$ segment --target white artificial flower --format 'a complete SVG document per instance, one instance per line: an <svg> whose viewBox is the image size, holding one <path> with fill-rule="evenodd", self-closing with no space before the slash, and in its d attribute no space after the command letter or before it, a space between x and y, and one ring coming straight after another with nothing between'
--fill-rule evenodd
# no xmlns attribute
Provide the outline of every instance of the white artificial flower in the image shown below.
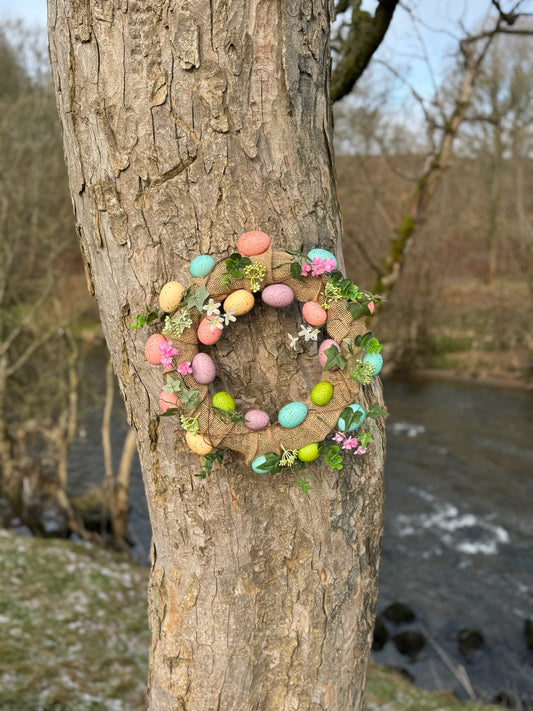
<svg viewBox="0 0 533 711"><path fill-rule="evenodd" d="M297 337L293 337L289 332L288 336L290 341L289 347L295 350L296 350L296 343L297 345L299 338Z"/></svg>
<svg viewBox="0 0 533 711"><path fill-rule="evenodd" d="M306 343L310 340L317 340L318 334L319 334L319 330L310 326L304 326L302 323L301 329L298 335L303 336Z"/></svg>
<svg viewBox="0 0 533 711"><path fill-rule="evenodd" d="M226 326L230 325L230 322L235 322L236 318L234 314L237 312L233 309L229 309L225 314L224 321Z"/></svg>
<svg viewBox="0 0 533 711"><path fill-rule="evenodd" d="M210 330L213 331L218 328L222 330L224 325L224 320L222 316L216 315L210 322Z"/></svg>
<svg viewBox="0 0 533 711"><path fill-rule="evenodd" d="M206 310L208 316L218 316L220 313L219 307L221 306L221 303L215 303L213 299L211 298L208 303L203 306L203 310Z"/></svg>

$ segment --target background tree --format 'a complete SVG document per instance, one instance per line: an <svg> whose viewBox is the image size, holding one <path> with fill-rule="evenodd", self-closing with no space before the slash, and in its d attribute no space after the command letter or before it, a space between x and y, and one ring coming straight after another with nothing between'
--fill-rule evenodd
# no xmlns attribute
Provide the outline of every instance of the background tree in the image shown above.
<svg viewBox="0 0 533 711"><path fill-rule="evenodd" d="M375 445L365 463L347 466L340 477L319 470L309 499L291 485L290 476L256 477L236 459L205 483L194 481L200 465L168 418L158 419L159 374L143 358L144 339L128 325L170 278L187 282L187 261L200 252L225 257L242 231L259 228L271 233L275 246L307 250L318 245L341 253L338 207L335 195L329 88L329 4L252 2L242 5L198 3L194 8L172 4L78 2L54 0L49 4L50 51L75 212L90 288L97 297L106 337L130 417L137 434L153 533L149 610L152 638L149 702L156 709L256 708L267 709L361 709L367 657L372 635L381 534L383 433L375 427ZM295 322L257 307L252 318L239 319L234 332L239 352L224 338L215 350L222 385L245 401L276 409L289 397L298 399L320 375L306 351L296 366L287 353L286 334ZM378 383L365 391L364 398L381 401Z"/></svg>

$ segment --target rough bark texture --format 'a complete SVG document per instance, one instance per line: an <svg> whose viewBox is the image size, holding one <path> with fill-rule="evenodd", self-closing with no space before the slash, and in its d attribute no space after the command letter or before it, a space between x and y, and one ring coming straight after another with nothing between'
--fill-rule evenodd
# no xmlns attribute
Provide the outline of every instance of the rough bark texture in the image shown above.
<svg viewBox="0 0 533 711"><path fill-rule="evenodd" d="M340 254L340 224L334 184L329 95L329 6L325 0L174 2L167 0L49 0L50 49L77 225L91 289L98 299L104 329L131 422L136 429L153 531L149 616L153 635L149 692L151 709L297 711L342 711L361 708L367 659L372 636L381 532L384 432L374 426L375 443L366 457L336 473L316 468L309 498L294 487L292 475L260 476L237 461L217 469L206 483L195 479L200 463L188 450L173 418L157 419L161 372L145 361L142 348L149 333L130 330L129 324L170 278L188 283L188 261L199 253L228 256L241 232L256 228L270 233L275 248L328 248ZM241 408L262 407L273 413L321 379L311 349L295 362L287 348L287 334L299 326L300 315L255 307L216 347L218 388L232 392ZM382 391L377 381L364 396L379 403Z"/></svg>

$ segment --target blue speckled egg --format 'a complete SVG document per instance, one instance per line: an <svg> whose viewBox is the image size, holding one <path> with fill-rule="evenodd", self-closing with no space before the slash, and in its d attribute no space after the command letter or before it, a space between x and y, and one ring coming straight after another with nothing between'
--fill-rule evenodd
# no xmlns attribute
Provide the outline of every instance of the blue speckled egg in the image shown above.
<svg viewBox="0 0 533 711"><path fill-rule="evenodd" d="M362 425L366 417L366 413L364 409L358 404L355 403L348 406L355 412L361 411L362 417L359 422L359 424L353 423L350 426L346 431L345 428L345 422L343 417L339 417L337 424L337 428L342 431L352 432L353 431Z"/></svg>
<svg viewBox="0 0 533 711"><path fill-rule="evenodd" d="M266 474L264 473L268 473L264 470L259 469L258 467L265 463L266 459L265 455L260 455L253 460L251 466L253 470L257 473Z"/></svg>
<svg viewBox="0 0 533 711"><path fill-rule="evenodd" d="M375 376L381 371L383 364L383 359L380 353L366 353L363 358L363 362L367 362L371 364L374 368L372 375Z"/></svg>
<svg viewBox="0 0 533 711"><path fill-rule="evenodd" d="M215 260L209 255L200 255L191 261L189 269L192 276L196 278L204 277L208 275L211 271L215 265Z"/></svg>
<svg viewBox="0 0 533 711"><path fill-rule="evenodd" d="M337 261L334 255L330 252L326 250L319 248L315 248L310 250L307 256L311 260L316 257L318 257L321 259L333 259L335 262L335 267L337 267Z"/></svg>
<svg viewBox="0 0 533 711"><path fill-rule="evenodd" d="M278 416L278 421L281 426L285 428L293 428L301 424L306 418L308 410L304 402L296 401L292 401L280 409Z"/></svg>

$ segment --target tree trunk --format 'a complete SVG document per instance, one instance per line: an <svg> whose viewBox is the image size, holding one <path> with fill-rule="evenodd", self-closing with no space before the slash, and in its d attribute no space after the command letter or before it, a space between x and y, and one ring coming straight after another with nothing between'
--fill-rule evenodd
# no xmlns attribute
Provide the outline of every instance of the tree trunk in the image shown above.
<svg viewBox="0 0 533 711"><path fill-rule="evenodd" d="M105 334L131 422L136 431L153 532L149 614L152 636L149 700L151 709L199 711L245 709L310 711L360 709L373 627L381 533L384 439L382 429L374 426L375 443L357 464L347 464L341 473L314 467L313 488L307 498L294 486L290 474L262 477L237 460L215 469L209 481L195 479L201 463L187 448L175 418L157 418L162 371L147 364L142 349L151 330L131 330L128 326L171 278L187 284L189 259L208 252L217 260L233 252L240 233L256 228L269 232L275 249L322 247L340 253L340 224L333 167L329 89L329 4L323 0L176 3L168 1L49 0L50 51L75 214L90 285L98 301ZM301 323L296 307L291 314L258 306L212 349L222 389L232 392L241 405L278 409L290 399L299 399L320 378L315 359L304 353L297 362L288 354L286 334ZM381 401L381 387L377 381L363 393L362 404Z"/></svg>

